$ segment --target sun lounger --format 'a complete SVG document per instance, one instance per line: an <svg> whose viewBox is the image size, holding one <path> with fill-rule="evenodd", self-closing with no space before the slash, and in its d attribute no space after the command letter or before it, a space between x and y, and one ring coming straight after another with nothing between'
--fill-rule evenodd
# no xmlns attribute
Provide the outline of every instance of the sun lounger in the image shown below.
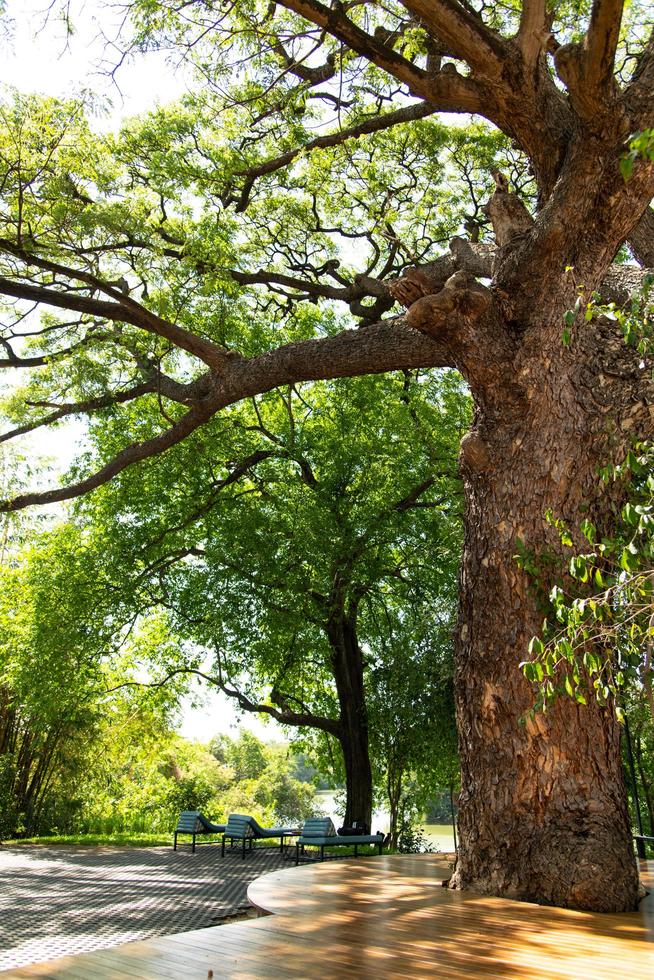
<svg viewBox="0 0 654 980"><path fill-rule="evenodd" d="M354 857L358 856L358 846L363 845L374 845L378 847L378 853L382 854L384 839L384 834L366 835L350 835L344 836L338 835L330 818L311 818L305 822L301 833L296 842L295 864L299 864L300 856L304 851L306 847L316 847L320 849L320 861L324 860L325 847L354 846Z"/></svg>
<svg viewBox="0 0 654 980"><path fill-rule="evenodd" d="M198 811L183 811L180 815L177 826L174 832L174 850L177 850L177 839L180 834L190 835L193 838L191 844L193 853L196 845L196 837L203 835L223 833L226 825L222 824L214 824L211 822Z"/></svg>
<svg viewBox="0 0 654 980"><path fill-rule="evenodd" d="M254 818L248 815L238 814L229 814L228 822L224 830L222 839L221 856L225 856L225 844L228 839L233 846L234 841L241 841L241 855L244 860L247 844L251 850L255 840L260 839L280 838L280 850L283 850L285 838L297 836L297 829L287 827L262 828Z"/></svg>

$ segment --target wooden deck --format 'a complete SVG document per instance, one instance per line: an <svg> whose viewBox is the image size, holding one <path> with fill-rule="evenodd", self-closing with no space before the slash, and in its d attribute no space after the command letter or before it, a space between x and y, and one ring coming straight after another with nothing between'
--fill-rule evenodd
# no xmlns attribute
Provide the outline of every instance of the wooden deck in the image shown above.
<svg viewBox="0 0 654 980"><path fill-rule="evenodd" d="M261 912L272 913L256 920L135 943L0 974L17 978L51 977L81 980L204 980L208 977L253 980L268 978L443 978L461 980L480 977L507 980L651 980L654 976L654 894L642 903L639 913L619 915L583 913L447 891L439 883L451 873L447 861L441 855L397 855L335 862L274 872L252 883L248 897ZM643 879L654 890L654 862L643 863Z"/></svg>

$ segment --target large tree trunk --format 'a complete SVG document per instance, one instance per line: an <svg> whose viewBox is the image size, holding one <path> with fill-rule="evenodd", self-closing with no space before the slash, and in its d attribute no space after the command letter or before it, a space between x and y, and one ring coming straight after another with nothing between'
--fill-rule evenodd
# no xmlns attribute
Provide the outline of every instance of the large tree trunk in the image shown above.
<svg viewBox="0 0 654 980"><path fill-rule="evenodd" d="M344 820L345 826L352 826L355 821L363 822L370 828L372 816L372 776L368 750L367 730L362 732L360 725L348 723L353 719L348 718L346 731L340 743L344 761L346 780L346 806Z"/></svg>
<svg viewBox="0 0 654 980"><path fill-rule="evenodd" d="M344 820L345 826L351 826L354 821L363 821L370 826L372 815L372 773L369 754L368 722L363 677L363 660L356 632L356 614L349 616L342 612L331 617L328 626L328 634L332 650L332 663L340 710L340 732L339 739L343 756L346 782L346 807Z"/></svg>
<svg viewBox="0 0 654 980"><path fill-rule="evenodd" d="M620 502L599 495L598 467L622 454L627 441L612 420L635 395L620 365L624 344L604 320L574 340L570 348L554 343L549 357L530 358L523 352L515 368L526 393L522 410L498 416L486 402L478 407L475 429L462 445L462 463L467 501L456 681L462 776L460 816L461 845L454 886L554 905L601 910L627 910L636 908L638 884L620 756L619 727L611 706L601 707L591 693L586 707L562 695L547 713L529 714L536 695L518 666L527 656L528 639L541 630L544 612L533 583L514 560L520 539L535 557L544 559L543 577L566 574L558 536L543 517L548 509L575 529L583 516L610 530L611 504ZM560 332L560 313L553 312L552 323Z"/></svg>

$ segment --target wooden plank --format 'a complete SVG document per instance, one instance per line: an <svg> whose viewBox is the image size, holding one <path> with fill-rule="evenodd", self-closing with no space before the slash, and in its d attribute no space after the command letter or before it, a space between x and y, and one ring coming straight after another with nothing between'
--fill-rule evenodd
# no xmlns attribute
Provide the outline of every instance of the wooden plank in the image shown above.
<svg viewBox="0 0 654 980"><path fill-rule="evenodd" d="M276 915L131 944L1 974L18 978L50 977L54 980L206 980L210 969L217 980L282 980L312 977L369 980L396 978L419 980L608 980L628 976L630 980L654 979L654 895L650 896L637 914L605 915L545 907L444 889L438 886L449 869L448 861L437 855L395 855L364 863L349 861L272 873L252 884L260 907L276 906ZM654 886L654 863L643 866L643 877Z"/></svg>

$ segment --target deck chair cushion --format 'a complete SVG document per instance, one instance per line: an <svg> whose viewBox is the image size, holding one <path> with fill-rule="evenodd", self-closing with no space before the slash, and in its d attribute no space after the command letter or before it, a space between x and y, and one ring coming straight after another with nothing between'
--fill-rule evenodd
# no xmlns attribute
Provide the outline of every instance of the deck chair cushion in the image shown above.
<svg viewBox="0 0 654 980"><path fill-rule="evenodd" d="M198 811L184 811L179 815L178 824L176 830L177 833L183 833L192 834L202 832L203 828L200 819L200 815Z"/></svg>
<svg viewBox="0 0 654 980"><path fill-rule="evenodd" d="M314 837L327 838L336 837L336 830L331 819L327 817L325 818L310 818L304 821L301 838L310 838Z"/></svg>
<svg viewBox="0 0 654 980"><path fill-rule="evenodd" d="M240 814L230 814L224 832L226 837L231 838L255 838L255 833L251 823L249 816Z"/></svg>
<svg viewBox="0 0 654 980"><path fill-rule="evenodd" d="M254 832L255 837L264 839L285 836L293 832L294 828L286 827L282 827L264 828L259 825L256 819L250 816L249 819Z"/></svg>

